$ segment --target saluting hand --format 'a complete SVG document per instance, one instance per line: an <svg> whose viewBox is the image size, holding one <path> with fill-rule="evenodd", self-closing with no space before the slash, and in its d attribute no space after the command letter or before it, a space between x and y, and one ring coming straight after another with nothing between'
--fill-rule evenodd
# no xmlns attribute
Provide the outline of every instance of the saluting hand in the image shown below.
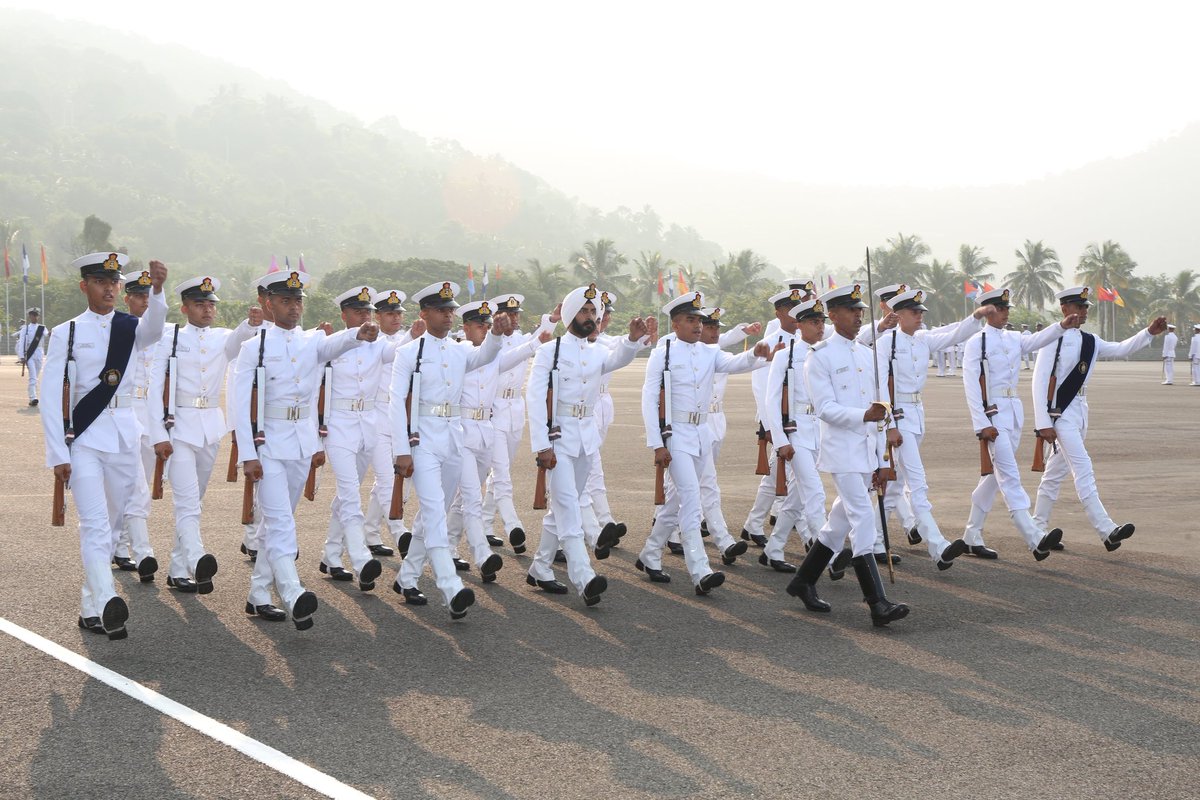
<svg viewBox="0 0 1200 800"><path fill-rule="evenodd" d="M512 319L509 314L503 313L501 314L493 315L492 326L492 333L501 336L507 335L513 331Z"/></svg>
<svg viewBox="0 0 1200 800"><path fill-rule="evenodd" d="M748 336L752 336L760 334L763 329L763 326L761 322L754 322L743 326L742 330Z"/></svg>
<svg viewBox="0 0 1200 800"><path fill-rule="evenodd" d="M373 322L366 322L359 327L358 334L356 338L362 341L373 342L377 339L379 332L379 328L377 324Z"/></svg>
<svg viewBox="0 0 1200 800"><path fill-rule="evenodd" d="M1148 328L1149 333L1154 336L1160 335L1167 330L1167 318L1164 316L1160 316L1153 320L1151 324Z"/></svg>
<svg viewBox="0 0 1200 800"><path fill-rule="evenodd" d="M977 307L973 313L974 319L978 320L987 317L989 320L999 312L999 310L994 304L987 304Z"/></svg>
<svg viewBox="0 0 1200 800"><path fill-rule="evenodd" d="M155 294L161 293L162 288L167 278L167 268L163 262L156 260L149 261L149 269L150 277L153 288Z"/></svg>
<svg viewBox="0 0 1200 800"><path fill-rule="evenodd" d="M773 346L763 340L755 345L753 352L757 357L764 358L769 361L773 360L774 354L787 348L787 345L782 342L778 342Z"/></svg>
<svg viewBox="0 0 1200 800"><path fill-rule="evenodd" d="M635 317L629 321L629 340L635 342L639 341L642 337L647 335L648 331L647 321L640 317Z"/></svg>
<svg viewBox="0 0 1200 800"><path fill-rule="evenodd" d="M880 321L878 327L878 332L882 332L890 329L894 327L898 324L899 318L898 314L893 311L884 316Z"/></svg>
<svg viewBox="0 0 1200 800"><path fill-rule="evenodd" d="M550 321L556 323L561 320L561 309L562 305L560 301L560 303L556 305L554 309L549 316Z"/></svg>
<svg viewBox="0 0 1200 800"><path fill-rule="evenodd" d="M324 321L316 326L316 329L322 331L326 336L330 336L334 333L331 323Z"/></svg>
<svg viewBox="0 0 1200 800"><path fill-rule="evenodd" d="M249 326L253 327L257 327L261 325L264 319L262 308L256 305L251 305L248 310L247 319Z"/></svg>
<svg viewBox="0 0 1200 800"><path fill-rule="evenodd" d="M426 324L423 320L418 318L409 328L409 333L412 339L420 338L426 332L427 328Z"/></svg>
<svg viewBox="0 0 1200 800"><path fill-rule="evenodd" d="M1061 323L1061 327L1067 330L1074 328L1079 328L1081 324L1081 317L1077 314L1071 314L1066 316Z"/></svg>

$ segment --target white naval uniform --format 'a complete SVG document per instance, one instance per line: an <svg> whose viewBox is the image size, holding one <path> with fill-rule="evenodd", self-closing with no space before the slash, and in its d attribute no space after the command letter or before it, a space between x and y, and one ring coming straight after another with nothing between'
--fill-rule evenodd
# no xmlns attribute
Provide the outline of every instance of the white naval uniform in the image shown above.
<svg viewBox="0 0 1200 800"><path fill-rule="evenodd" d="M641 403L647 446L652 450L666 446L671 456L669 467L673 490L663 507L658 510L656 521L639 557L647 568L660 570L662 551L669 535L678 525L684 550L685 562L694 585L712 573L700 533L701 520L700 479L704 466L712 458L712 433L706 421L712 396L714 374L731 374L750 371L766 364L749 351L736 355L723 352L719 347L698 342L686 343L675 338L670 341L669 365L671 400L671 435L664 445L659 423L659 395L667 354L666 342L653 350L647 364Z"/></svg>
<svg viewBox="0 0 1200 800"><path fill-rule="evenodd" d="M819 541L835 553L840 552L849 534L853 557L870 556L874 548L877 516L871 498L872 473L881 466L884 436L879 423L862 421L874 398L874 369L870 348L836 334L813 347L805 362L804 379L813 408L820 422L820 441L817 466L820 471L831 473L837 494L825 523L818 534Z"/></svg>
<svg viewBox="0 0 1200 800"><path fill-rule="evenodd" d="M998 490L1002 492L1011 517L1032 552L1045 534L1028 515L1030 500L1021 483L1016 457L1024 421L1024 410L1018 391L1020 360L1023 353L1041 348L1061 337L1064 330L1060 324L1049 325L1045 330L1028 337L987 324L981 332L974 335L966 343L962 367L962 376L973 429L976 434L991 426L999 431L996 440L989 445L994 472L981 478L972 494L972 512L963 536L967 546L983 546L982 525L993 505ZM980 383L981 351L986 337L986 361L990 383L989 403L996 405L997 413L989 418L984 411Z"/></svg>
<svg viewBox="0 0 1200 800"><path fill-rule="evenodd" d="M1124 358L1150 344L1153 337L1146 328L1119 343L1110 343L1096 336L1091 362L1087 364L1081 389L1055 421L1049 415L1048 392L1051 371L1057 376L1057 386L1061 387L1071 372L1078 369L1084 333L1077 329L1065 331L1058 346L1047 346L1038 353L1032 384L1032 405L1034 412L1035 431L1053 427L1056 435L1056 446L1046 460L1045 467L1038 489L1034 517L1042 527L1048 527L1049 519L1063 480L1069 474L1073 475L1076 492L1089 520L1103 540L1118 527L1109 516L1099 498L1092 462L1085 446L1089 406L1085 392L1099 358ZM1058 361L1055 369L1056 349Z"/></svg>
<svg viewBox="0 0 1200 800"><path fill-rule="evenodd" d="M1189 350L1189 356L1191 371L1191 386L1200 386L1200 332L1192 334Z"/></svg>
<svg viewBox="0 0 1200 800"><path fill-rule="evenodd" d="M110 565L131 492L146 484L140 459L141 431L132 405L133 361L139 348L150 348L162 334L167 312L165 293L151 291L148 309L137 324L133 351L122 373L113 400L69 448L64 441L62 391L50 391L40 406L45 442L47 467L70 463L71 467L70 489L77 509L84 579L81 597L81 617L97 617L116 592ZM99 315L89 309L70 321L54 327L45 366L56 385L64 373L70 323L75 322L73 357L77 365L71 400L75 404L99 383L107 354L114 312Z"/></svg>
<svg viewBox="0 0 1200 800"><path fill-rule="evenodd" d="M46 338L48 331L41 323L25 323L20 327L17 334L16 353L18 358L24 358L25 353L31 345L38 330L42 331L38 344L34 349L25 363L28 381L27 386L29 400L38 400L38 381L43 366Z"/></svg>
<svg viewBox="0 0 1200 800"><path fill-rule="evenodd" d="M225 418L228 431L231 435L231 439L236 439L236 421L238 405L235 376L237 367L237 357L233 356L227 368L225 380ZM257 551L261 545L262 522L261 510L257 501L257 483L254 487L254 499L252 507L253 518L251 523L243 525L243 545L247 551ZM264 329L274 327L274 321L264 319L261 324ZM239 462L241 455L239 446Z"/></svg>
<svg viewBox="0 0 1200 800"><path fill-rule="evenodd" d="M764 533L766 521L774 505L780 500L775 493L776 486L775 471L777 467L777 459L768 459L768 474L761 476L754 501L743 527L743 532L752 535L760 535ZM765 430L767 426L767 414L766 407L768 370L755 371L751 378L751 384L756 406L756 419ZM768 333L762 340L774 347L781 343L787 346L796 335L785 331L778 327L772 332L768 325Z"/></svg>
<svg viewBox="0 0 1200 800"><path fill-rule="evenodd" d="M419 504L407 557L402 563L397 581L402 588L415 589L425 561L429 559L437 586L448 604L463 587L451 559L446 516L462 477L464 438L460 402L467 373L493 361L501 353L501 336L489 333L480 347L426 333L396 351L391 378L389 412L394 456L411 456L413 460L412 480ZM414 402L420 441L416 447L409 446L409 416L404 403L421 349L419 404Z"/></svg>
<svg viewBox="0 0 1200 800"><path fill-rule="evenodd" d="M523 526L514 506L511 472L511 465L523 435L526 418L524 389L529 369L528 360L522 360L513 367L498 375L492 422L496 439L491 458L491 473L483 506L483 521L485 532L492 532L496 511L500 514L505 534ZM543 315L537 329L531 333L515 331L501 337L501 351L522 347L530 340L537 340L542 332L553 333L557 324L549 321L549 315Z"/></svg>
<svg viewBox="0 0 1200 800"><path fill-rule="evenodd" d="M257 388L265 404L265 418L258 421L265 440L256 452L250 418L250 403L263 331L242 343L237 362L235 381L238 403L234 415L241 462L259 460L263 474L255 490L263 521L259 552L253 571L248 602L255 606L271 603L269 586L273 580L282 601L290 612L303 591L294 561L298 550L294 512L304 488L313 454L322 449L317 430L316 393L325 363L360 345L357 327L328 336L321 330L282 329L276 325L266 329L263 359L266 381Z"/></svg>
<svg viewBox="0 0 1200 800"><path fill-rule="evenodd" d="M1164 335L1163 342L1162 352L1164 384L1169 385L1173 385L1174 373L1174 365L1178 340L1178 336L1174 331L1169 331Z"/></svg>
<svg viewBox="0 0 1200 800"><path fill-rule="evenodd" d="M532 449L534 453L553 448L557 462L555 468L547 471L549 509L543 521L543 532L529 573L535 580L554 581L552 562L560 545L567 558L569 579L580 594L595 575L585 547L581 507L587 479L595 456L600 448L600 437L594 413L599 396L602 376L629 364L642 345L625 338L612 350L597 342L569 333L541 345L534 356L526 392ZM549 439L546 396L557 341L558 345L559 392L555 400L555 423L561 428L561 436L552 443Z"/></svg>
<svg viewBox="0 0 1200 800"><path fill-rule="evenodd" d="M395 476L390 421L390 362L379 382L375 400L375 414L377 423L371 459L374 476L364 520L364 539L368 546L383 544L381 533L383 524L388 527L391 543L398 547L398 538L407 531L403 519L395 520L387 519L390 509ZM403 329L391 334L380 333L379 340L392 342L398 349L411 341L411 334ZM410 491L410 484L405 484L406 498Z"/></svg>
<svg viewBox="0 0 1200 800"><path fill-rule="evenodd" d="M787 464L787 495L782 504L775 526L763 553L771 560L785 561L785 546L792 529L799 526L804 541L812 542L826 522L825 495L817 464L820 445L820 428L804 377L805 363L810 356L811 348L797 335L785 350L776 353L769 366L765 408L767 423L776 452L785 443L792 446L794 454ZM795 428L790 434L784 431L781 404L785 376L788 380L790 419ZM787 375L791 358L791 376Z"/></svg>
<svg viewBox="0 0 1200 800"><path fill-rule="evenodd" d="M133 367L132 406L140 428L139 447L142 470L140 480L136 482L129 496L123 522L119 524L118 541L114 556L132 557L135 564L153 555L148 532L148 520L151 510L151 496L150 483L157 463L151 440L150 414L148 401L149 393L150 369L154 360L155 345L145 347L135 346L131 359ZM167 329L164 322L164 336Z"/></svg>
<svg viewBox="0 0 1200 800"><path fill-rule="evenodd" d="M885 497L885 509L896 507L897 495L904 492L914 520L903 519L906 528L916 526L922 535L932 560L936 562L949 544L934 521L920 446L925 436L925 411L921 395L927 380L930 351L950 349L979 331L981 323L972 316L968 316L957 323L932 329L919 329L909 336L896 327L881 335L877 343L880 387L886 387L889 363L892 367L895 408L904 411L895 425L901 433L902 443L894 452L897 480L889 485Z"/></svg>
<svg viewBox="0 0 1200 800"><path fill-rule="evenodd" d="M149 435L151 446L170 441L173 451L164 468L171 486L175 512L174 541L168 575L172 578L190 578L194 576L197 563L206 553L200 534L201 506L226 426L220 402L221 382L229 362L237 357L242 342L254 334L255 329L244 321L237 329L217 328L198 328L189 324L168 326L154 349L150 371L148 407ZM174 346L176 360L174 425L170 431L165 427L163 397L167 365Z"/></svg>

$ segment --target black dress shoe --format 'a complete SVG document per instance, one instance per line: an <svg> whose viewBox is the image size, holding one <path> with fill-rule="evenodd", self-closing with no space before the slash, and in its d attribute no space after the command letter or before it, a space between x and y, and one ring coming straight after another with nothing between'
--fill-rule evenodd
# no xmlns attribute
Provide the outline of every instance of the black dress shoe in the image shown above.
<svg viewBox="0 0 1200 800"><path fill-rule="evenodd" d="M411 541L412 534L408 530L399 536L397 542L397 549L402 558L406 558L407 556Z"/></svg>
<svg viewBox="0 0 1200 800"><path fill-rule="evenodd" d="M751 534L747 531L744 528L741 533L741 539L751 542L756 546L761 547L765 547L767 543L767 536L760 534Z"/></svg>
<svg viewBox="0 0 1200 800"><path fill-rule="evenodd" d="M769 524L773 527L775 526L777 522L777 516L773 514L769 516Z"/></svg>
<svg viewBox="0 0 1200 800"><path fill-rule="evenodd" d="M487 542L490 547L499 547L504 545L503 539L491 533L485 534L485 537Z"/></svg>
<svg viewBox="0 0 1200 800"><path fill-rule="evenodd" d="M285 611L270 604L256 605L247 602L245 606L245 612L248 616L257 617L270 621L282 621L286 620L287 615Z"/></svg>
<svg viewBox="0 0 1200 800"><path fill-rule="evenodd" d="M1065 542L1059 541L1050 546L1050 550L1055 551L1061 551L1065 550Z"/></svg>
<svg viewBox="0 0 1200 800"><path fill-rule="evenodd" d="M563 550L562 549L558 549L555 554L554 559L554 563L567 563L567 559Z"/></svg>
<svg viewBox="0 0 1200 800"><path fill-rule="evenodd" d="M731 565L735 563L738 556L743 555L749 547L745 541L738 541L727 547L722 553L722 563L725 565Z"/></svg>
<svg viewBox="0 0 1200 800"><path fill-rule="evenodd" d="M399 585L398 582L394 582L392 588L393 591L403 596L406 604L417 605L426 605L429 599L415 587L409 588L404 588Z"/></svg>
<svg viewBox="0 0 1200 800"><path fill-rule="evenodd" d="M886 565L888 561L887 553L875 553L873 554L875 562L879 565ZM901 561L901 557L898 555L893 553L891 556L892 564L897 566Z"/></svg>
<svg viewBox="0 0 1200 800"><path fill-rule="evenodd" d="M166 582L168 587L183 593L197 593L197 588L196 582L189 578L175 578L168 576Z"/></svg>
<svg viewBox="0 0 1200 800"><path fill-rule="evenodd" d="M467 610L475 601L475 596L474 591L470 588L463 588L450 600L450 615L452 620L460 619L466 616Z"/></svg>
<svg viewBox="0 0 1200 800"><path fill-rule="evenodd" d="M963 539L957 539L944 548L937 562L937 568L941 571L948 570L952 565L953 560L964 554L968 549Z"/></svg>
<svg viewBox="0 0 1200 800"><path fill-rule="evenodd" d="M84 618L80 616L77 623L80 628L96 634L104 635L106 633L102 624L100 617L92 617Z"/></svg>
<svg viewBox="0 0 1200 800"><path fill-rule="evenodd" d="M969 545L967 549L967 554L974 556L978 558L990 560L999 558L997 551L983 545Z"/></svg>
<svg viewBox="0 0 1200 800"><path fill-rule="evenodd" d="M628 530L626 523L622 522L615 522L617 539L619 540L625 536Z"/></svg>
<svg viewBox="0 0 1200 800"><path fill-rule="evenodd" d="M684 548L682 544L683 543L667 541L666 546L670 553L677 556L682 556L684 553Z"/></svg>
<svg viewBox="0 0 1200 800"><path fill-rule="evenodd" d="M113 558L113 562L120 571L137 571L137 566L131 558L117 556Z"/></svg>
<svg viewBox="0 0 1200 800"><path fill-rule="evenodd" d="M128 606L121 597L117 596L110 599L105 605L100 618L102 627L109 640L118 640L127 638L128 634L125 624L129 616Z"/></svg>
<svg viewBox="0 0 1200 800"><path fill-rule="evenodd" d="M606 590L608 585L605 577L598 575L590 580L584 588L583 597L586 606L594 606L600 602L602 593Z"/></svg>
<svg viewBox="0 0 1200 800"><path fill-rule="evenodd" d="M526 583L531 586L535 586L548 593L553 594L567 594L569 590L567 586L556 580L537 580L531 575L527 574L526 579Z"/></svg>
<svg viewBox="0 0 1200 800"><path fill-rule="evenodd" d="M382 564L377 560L372 557L363 567L359 572L358 579L360 591L369 591L373 589L375 584L375 580L379 577L382 571Z"/></svg>
<svg viewBox="0 0 1200 800"><path fill-rule="evenodd" d="M156 559L152 556L148 556L140 561L136 568L139 575L140 582L145 583L154 581L158 566Z"/></svg>
<svg viewBox="0 0 1200 800"><path fill-rule="evenodd" d="M662 583L671 583L671 577L661 569L654 569L647 567L639 558L635 563L636 569L646 573L651 582Z"/></svg>
<svg viewBox="0 0 1200 800"><path fill-rule="evenodd" d="M597 538L597 540L594 550L594 554L597 560L603 560L608 558L610 554L610 548L618 543L617 529L615 523L606 523Z"/></svg>
<svg viewBox="0 0 1200 800"><path fill-rule="evenodd" d="M759 556L758 562L764 566L768 566L778 572L785 573L793 573L797 572L797 566L783 560L769 559L767 555L764 553Z"/></svg>
<svg viewBox="0 0 1200 800"><path fill-rule="evenodd" d="M909 544L914 546L921 543L923 539L917 526L915 526L907 530L907 540Z"/></svg>
<svg viewBox="0 0 1200 800"><path fill-rule="evenodd" d="M501 555L492 553L480 567L481 578L484 583L490 583L496 581L498 572L503 566L503 560Z"/></svg>
<svg viewBox="0 0 1200 800"><path fill-rule="evenodd" d="M843 548L831 561L828 566L829 576L831 581L835 581L839 580L843 577L848 566L850 565L852 557L852 551L848 548Z"/></svg>
<svg viewBox="0 0 1200 800"><path fill-rule="evenodd" d="M468 561L455 557L452 560L456 571L470 571L470 564Z"/></svg>
<svg viewBox="0 0 1200 800"><path fill-rule="evenodd" d="M1122 541L1131 537L1135 531L1135 525L1127 523L1118 527L1103 539L1103 543L1108 553L1114 551L1120 547Z"/></svg>
<svg viewBox="0 0 1200 800"><path fill-rule="evenodd" d="M704 576L695 587L696 594L702 596L709 594L710 591L722 585L725 580L725 576L723 572L717 571Z"/></svg>
<svg viewBox="0 0 1200 800"><path fill-rule="evenodd" d="M702 538L709 538L710 534L706 520L702 519L700 533Z"/></svg>
<svg viewBox="0 0 1200 800"><path fill-rule="evenodd" d="M318 602L315 594L310 591L303 591L292 606L292 619L297 630L307 630L313 627L312 615L318 607Z"/></svg>
<svg viewBox="0 0 1200 800"><path fill-rule="evenodd" d="M786 587L787 594L799 598L808 610L820 613L827 613L831 611L831 605L817 596L815 585L794 578Z"/></svg>
<svg viewBox="0 0 1200 800"><path fill-rule="evenodd" d="M515 553L520 554L526 552L526 535L522 528L518 527L513 529L509 532L509 543Z"/></svg>
<svg viewBox="0 0 1200 800"><path fill-rule="evenodd" d="M1048 557L1055 544L1057 544L1061 541L1062 533L1061 529L1055 528L1048 532L1041 540L1033 552L1034 559L1040 562Z"/></svg>
<svg viewBox="0 0 1200 800"><path fill-rule="evenodd" d="M198 594L210 594L213 590L212 578L218 572L218 565L214 556L210 554L206 554L198 560L195 571L195 578Z"/></svg>
<svg viewBox="0 0 1200 800"><path fill-rule="evenodd" d="M354 579L353 574L349 571L340 566L330 567L323 562L319 562L319 571L324 574L328 574L332 580L348 582Z"/></svg>
<svg viewBox="0 0 1200 800"><path fill-rule="evenodd" d="M39 404L39 400L35 398L29 401L29 406L33 407L37 407Z"/></svg>
<svg viewBox="0 0 1200 800"><path fill-rule="evenodd" d="M248 557L251 562L256 562L258 551L255 549L251 549L247 548L243 542L240 546L240 552Z"/></svg>
<svg viewBox="0 0 1200 800"><path fill-rule="evenodd" d="M382 544L376 544L374 545L368 545L368 550L372 555L380 557L389 557L393 556L395 552L393 548L387 546Z"/></svg>

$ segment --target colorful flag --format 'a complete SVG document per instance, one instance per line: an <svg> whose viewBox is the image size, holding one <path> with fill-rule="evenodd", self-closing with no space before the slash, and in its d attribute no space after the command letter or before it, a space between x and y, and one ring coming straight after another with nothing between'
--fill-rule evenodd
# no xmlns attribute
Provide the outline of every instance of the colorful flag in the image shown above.
<svg viewBox="0 0 1200 800"><path fill-rule="evenodd" d="M1102 286L1097 286L1097 299L1101 302L1112 302L1114 299L1113 292Z"/></svg>
<svg viewBox="0 0 1200 800"><path fill-rule="evenodd" d="M486 261L483 266L483 270L482 285L484 292L486 293L489 282L488 266L487 266Z"/></svg>
<svg viewBox="0 0 1200 800"><path fill-rule="evenodd" d="M473 296L475 293L475 285L472 265L469 262L467 272L467 289L469 296Z"/></svg>
<svg viewBox="0 0 1200 800"><path fill-rule="evenodd" d="M49 280L46 253L44 245L43 243L41 246L41 260L42 282L43 285L47 285Z"/></svg>
<svg viewBox="0 0 1200 800"><path fill-rule="evenodd" d="M661 269L658 273L657 292L661 299L663 295L665 290L664 285L663 272L662 274ZM7 267L7 250L6 252L6 269Z"/></svg>
<svg viewBox="0 0 1200 800"><path fill-rule="evenodd" d="M279 266L277 262L276 257L272 255L269 269L267 274L277 272L279 271Z"/></svg>
<svg viewBox="0 0 1200 800"><path fill-rule="evenodd" d="M684 274L682 270L677 275L677 283L678 295L682 295L688 292L689 290L684 278Z"/></svg>
<svg viewBox="0 0 1200 800"><path fill-rule="evenodd" d="M29 260L24 243L22 246L22 257L23 281L26 285L28 282L28 274L30 267Z"/></svg>
<svg viewBox="0 0 1200 800"><path fill-rule="evenodd" d="M983 292L990 292L995 290L995 287L989 283L985 281L983 285Z"/></svg>
<svg viewBox="0 0 1200 800"><path fill-rule="evenodd" d="M1120 295L1118 290L1114 288L1111 290L1112 298L1113 302L1119 307L1124 308L1125 304L1122 297Z"/></svg>
<svg viewBox="0 0 1200 800"><path fill-rule="evenodd" d="M838 288L832 277L832 275L827 275L828 288L831 290Z"/></svg>

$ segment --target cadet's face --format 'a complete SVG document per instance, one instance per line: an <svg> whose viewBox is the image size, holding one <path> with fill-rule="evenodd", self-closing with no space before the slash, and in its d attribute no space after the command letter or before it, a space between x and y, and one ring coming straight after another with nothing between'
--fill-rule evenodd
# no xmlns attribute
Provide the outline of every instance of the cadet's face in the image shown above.
<svg viewBox="0 0 1200 800"><path fill-rule="evenodd" d="M718 344L720 335L720 325L713 323L703 323L700 341L706 345Z"/></svg>
<svg viewBox="0 0 1200 800"><path fill-rule="evenodd" d="M585 338L589 337L596 329L597 314L594 306L588 301L575 316L571 322L571 329L574 334L580 337Z"/></svg>
<svg viewBox="0 0 1200 800"><path fill-rule="evenodd" d="M1011 310L1011 306L997 306L997 311L990 319L989 324L994 327L1002 329L1007 325Z"/></svg>
<svg viewBox="0 0 1200 800"><path fill-rule="evenodd" d="M779 321L781 329L789 333L795 333L797 329L797 321L793 318L789 312L793 306L787 305L776 307L775 311L776 319Z"/></svg>
<svg viewBox="0 0 1200 800"><path fill-rule="evenodd" d="M1061 304L1060 307L1064 317L1074 314L1079 314L1081 325L1087 321L1088 312L1089 306L1082 304L1071 303L1069 304Z"/></svg>
<svg viewBox="0 0 1200 800"><path fill-rule="evenodd" d="M268 295L267 304L271 310L271 317L276 325L286 330L294 329L298 325L303 314L303 298L295 295Z"/></svg>
<svg viewBox="0 0 1200 800"><path fill-rule="evenodd" d="M149 301L149 293L137 293L135 294L125 294L124 301L130 314L140 317L144 314L148 307Z"/></svg>
<svg viewBox="0 0 1200 800"><path fill-rule="evenodd" d="M120 284L119 279L93 275L80 281L80 290L88 299L89 308L95 313L106 314L114 310L116 298Z"/></svg>
<svg viewBox="0 0 1200 800"><path fill-rule="evenodd" d="M847 339L854 339L862 325L863 309L844 306L840 306L829 309L828 315L837 333Z"/></svg>
<svg viewBox="0 0 1200 800"><path fill-rule="evenodd" d="M182 301L182 310L190 325L197 327L210 327L215 318L216 304L213 300L190 299Z"/></svg>
<svg viewBox="0 0 1200 800"><path fill-rule="evenodd" d="M372 317L372 308L343 308L341 316L346 328L356 328L370 321Z"/></svg>
<svg viewBox="0 0 1200 800"><path fill-rule="evenodd" d="M698 315L686 313L673 315L671 319L672 329L679 340L688 343L694 343L699 340L702 330L702 318Z"/></svg>
<svg viewBox="0 0 1200 800"><path fill-rule="evenodd" d="M824 338L825 324L825 317L819 317L817 318L810 318L800 322L799 327L800 336L804 342L810 345L816 344Z"/></svg>
<svg viewBox="0 0 1200 800"><path fill-rule="evenodd" d="M444 308L427 307L420 310L420 318L425 321L428 332L435 337L444 338L453 327L455 319L454 308Z"/></svg>
<svg viewBox="0 0 1200 800"><path fill-rule="evenodd" d="M489 316L485 322L475 320L463 322L463 329L466 339L476 346L481 345L491 328L491 320Z"/></svg>
<svg viewBox="0 0 1200 800"><path fill-rule="evenodd" d="M907 334L912 334L918 331L923 320L923 311L915 309L903 309L897 312L899 319L899 325L902 331Z"/></svg>
<svg viewBox="0 0 1200 800"><path fill-rule="evenodd" d="M402 325L403 319L403 313L396 311L376 311L376 318L382 333L390 335L396 333Z"/></svg>

